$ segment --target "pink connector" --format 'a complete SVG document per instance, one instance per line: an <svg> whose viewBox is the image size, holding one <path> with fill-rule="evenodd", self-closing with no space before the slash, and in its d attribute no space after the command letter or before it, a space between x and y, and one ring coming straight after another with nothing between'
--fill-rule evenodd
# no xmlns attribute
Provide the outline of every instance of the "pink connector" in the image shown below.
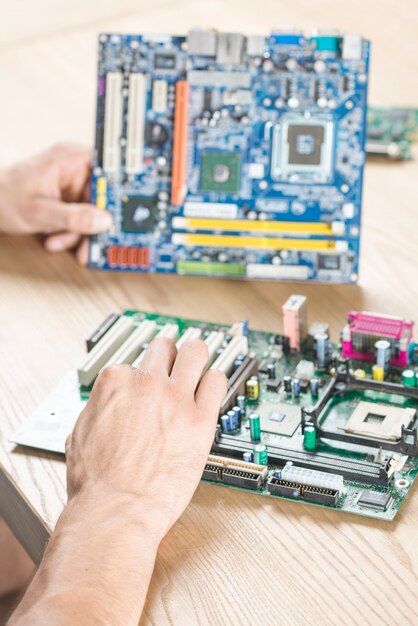
<svg viewBox="0 0 418 626"><path fill-rule="evenodd" d="M413 335L413 322L404 320L399 317L362 312L350 311L347 316L347 324L342 331L342 356L350 359L371 361L375 359L374 343L381 338L390 341L392 348L390 363L395 366L404 367L408 366L408 347Z"/></svg>

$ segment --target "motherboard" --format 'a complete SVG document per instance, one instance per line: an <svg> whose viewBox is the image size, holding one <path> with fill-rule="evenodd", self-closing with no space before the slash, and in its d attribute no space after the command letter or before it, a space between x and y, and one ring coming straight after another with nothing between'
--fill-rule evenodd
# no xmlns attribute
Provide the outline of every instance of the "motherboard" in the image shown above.
<svg viewBox="0 0 418 626"><path fill-rule="evenodd" d="M238 489L279 500L284 499L391 521L406 497L418 472L418 346L413 340L413 322L397 317L350 310L339 343L331 343L328 325L324 322L307 323L307 302L304 296L292 295L283 306L283 332L271 333L250 329L247 320L230 326L136 311L109 315L87 340L87 354L77 369L71 370L33 414L11 438L12 442L64 453L66 438L89 397L94 380L105 366L126 363L139 368L149 342L156 336L166 336L176 342L177 350L188 339L204 339L208 349L208 367L224 371L228 380L228 390L220 409L218 423L202 479L214 484Z"/></svg>
<svg viewBox="0 0 418 626"><path fill-rule="evenodd" d="M186 36L102 34L99 43L96 133L92 181L92 202L113 214L114 225L109 232L91 237L89 263L91 268L261 279L315 281L347 283L357 281L367 99L369 42L357 35L286 33L274 32L267 36L194 30Z"/></svg>

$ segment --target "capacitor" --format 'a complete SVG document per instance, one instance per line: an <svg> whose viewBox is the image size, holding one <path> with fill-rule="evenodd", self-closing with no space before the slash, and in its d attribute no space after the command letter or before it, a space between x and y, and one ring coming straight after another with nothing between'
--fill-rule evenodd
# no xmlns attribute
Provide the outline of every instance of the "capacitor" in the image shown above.
<svg viewBox="0 0 418 626"><path fill-rule="evenodd" d="M253 456L252 452L247 451L249 452L243 452L243 461L248 462L252 462L253 460Z"/></svg>
<svg viewBox="0 0 418 626"><path fill-rule="evenodd" d="M315 351L317 363L318 367L322 368L326 368L328 364L329 360L329 337L327 333L317 333L315 336Z"/></svg>
<svg viewBox="0 0 418 626"><path fill-rule="evenodd" d="M282 471L281 469L276 469L274 472L274 478L278 479L279 480L281 479Z"/></svg>
<svg viewBox="0 0 418 626"><path fill-rule="evenodd" d="M409 369L407 369L402 372L402 377L403 385L407 387L415 387L417 383L417 378L416 374L413 370Z"/></svg>
<svg viewBox="0 0 418 626"><path fill-rule="evenodd" d="M259 396L259 382L257 376L253 376L248 380L246 382L246 390L247 398L252 401L257 400Z"/></svg>
<svg viewBox="0 0 418 626"><path fill-rule="evenodd" d="M387 374L389 367L391 355L391 345L389 341L381 339L375 342L374 346L375 348L375 352L376 364L383 368L385 374Z"/></svg>
<svg viewBox="0 0 418 626"><path fill-rule="evenodd" d="M254 463L262 465L267 465L268 463L268 453L267 446L263 444L257 444L253 449L253 453Z"/></svg>
<svg viewBox="0 0 418 626"><path fill-rule="evenodd" d="M283 383L284 389L286 393L291 394L292 392L292 380L291 376L287 376L289 375L283 377Z"/></svg>
<svg viewBox="0 0 418 626"><path fill-rule="evenodd" d="M309 426L305 426L304 435L304 445L305 449L310 450L315 450L316 446L316 428L313 426L307 425Z"/></svg>
<svg viewBox="0 0 418 626"><path fill-rule="evenodd" d="M372 368L372 378L377 381L381 381L380 382L384 381L384 369L382 366L375 364Z"/></svg>
<svg viewBox="0 0 418 626"><path fill-rule="evenodd" d="M355 370L354 369L353 375L355 379L362 379L366 378L366 373L364 369L359 368Z"/></svg>
<svg viewBox="0 0 418 626"><path fill-rule="evenodd" d="M319 382L317 378L311 378L310 381L310 391L312 396L317 397L319 393Z"/></svg>
<svg viewBox="0 0 418 626"><path fill-rule="evenodd" d="M232 409L227 412L228 418L229 416L230 422L231 430L236 430L238 426L238 420L234 411Z"/></svg>
<svg viewBox="0 0 418 626"><path fill-rule="evenodd" d="M221 418L221 430L226 433L231 431L231 428L230 419L228 415L222 415Z"/></svg>
<svg viewBox="0 0 418 626"><path fill-rule="evenodd" d="M231 409L234 413L237 426L236 426L237 428L241 426L241 411L239 406L235 406Z"/></svg>
<svg viewBox="0 0 418 626"><path fill-rule="evenodd" d="M276 363L272 362L274 363L268 363L267 366L267 370L268 378L271 379L275 379L276 377Z"/></svg>
<svg viewBox="0 0 418 626"><path fill-rule="evenodd" d="M259 415L255 413L251 413L249 417L250 435L252 440L255 441L259 441L261 436L261 432L260 419Z"/></svg>
<svg viewBox="0 0 418 626"><path fill-rule="evenodd" d="M246 397L243 395L238 395L236 398L236 402L238 407L240 408L241 414L241 418L245 416L246 404Z"/></svg>
<svg viewBox="0 0 418 626"><path fill-rule="evenodd" d="M299 398L301 393L300 384L300 380L297 378L293 378L292 383L292 387L293 395L295 398Z"/></svg>

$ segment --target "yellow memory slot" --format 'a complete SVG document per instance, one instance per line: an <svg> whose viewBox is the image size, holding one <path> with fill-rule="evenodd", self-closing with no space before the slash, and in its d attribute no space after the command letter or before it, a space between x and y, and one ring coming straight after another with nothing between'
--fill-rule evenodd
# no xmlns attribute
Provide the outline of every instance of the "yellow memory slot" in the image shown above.
<svg viewBox="0 0 418 626"><path fill-rule="evenodd" d="M316 240L294 239L240 236L192 234L187 234L177 233L172 236L172 243L188 246L193 246L229 248L279 249L296 250L327 251L334 251L338 246L338 242L327 240Z"/></svg>
<svg viewBox="0 0 418 626"><path fill-rule="evenodd" d="M316 235L332 235L334 226L330 223L292 222L255 221L243 220L230 220L203 218L177 217L173 219L173 228L178 229L193 230L232 231L240 231L270 233L300 233Z"/></svg>

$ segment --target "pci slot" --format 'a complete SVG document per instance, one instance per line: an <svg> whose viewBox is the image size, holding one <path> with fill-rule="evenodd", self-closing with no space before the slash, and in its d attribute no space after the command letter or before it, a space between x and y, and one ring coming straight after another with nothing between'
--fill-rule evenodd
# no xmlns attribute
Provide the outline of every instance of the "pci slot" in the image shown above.
<svg viewBox="0 0 418 626"><path fill-rule="evenodd" d="M177 216L172 219L172 226L174 230L200 231L198 230L209 231L255 232L268 233L287 233L295 234L300 233L316 235L333 235L334 224L330 222L325 223L295 222L280 222L264 221L236 220L201 218L185 217Z"/></svg>
<svg viewBox="0 0 418 626"><path fill-rule="evenodd" d="M347 250L347 243L342 241L281 238L222 235L175 233L171 236L173 245L181 245L189 247L193 247L198 246L202 247L223 248L244 248L270 250L282 249L291 250L303 250L328 252L333 251L341 252Z"/></svg>
<svg viewBox="0 0 418 626"><path fill-rule="evenodd" d="M259 489L267 476L267 467L230 458L226 458L210 454L201 479L233 486L247 488L253 490Z"/></svg>
<svg viewBox="0 0 418 626"><path fill-rule="evenodd" d="M227 346L211 366L211 369L216 369L228 375L232 369L235 359L240 355L246 355L248 352L248 338L242 335L233 337Z"/></svg>
<svg viewBox="0 0 418 626"><path fill-rule="evenodd" d="M132 73L129 77L129 93L128 108L127 131L126 161L125 168L127 174L132 175L142 173L144 168L144 140L146 93L146 75L139 73Z"/></svg>
<svg viewBox="0 0 418 626"><path fill-rule="evenodd" d="M172 171L171 192L171 204L178 206L183 204L186 193L187 146L188 116L189 82L185 81L177 81L176 85L175 100L174 132L173 139Z"/></svg>
<svg viewBox="0 0 418 626"><path fill-rule="evenodd" d="M92 349L87 355L84 361L78 370L78 377L80 385L87 386L91 385L102 367L108 360L111 356L123 343L134 330L132 319L128 317L122 316L117 320L104 336Z"/></svg>
<svg viewBox="0 0 418 626"><path fill-rule="evenodd" d="M154 338L167 337L175 341L178 337L179 331L177 324L171 323L166 323L163 327L157 334ZM136 359L132 362L132 367L139 367L145 355L145 350L143 350Z"/></svg>
<svg viewBox="0 0 418 626"><path fill-rule="evenodd" d="M117 174L119 171L121 158L120 143L122 127L122 113L123 107L122 84L122 74L118 72L108 72L106 76L105 124L104 133L103 164L104 171L109 174Z"/></svg>
<svg viewBox="0 0 418 626"><path fill-rule="evenodd" d="M100 324L92 333L86 340L86 344L87 352L90 352L95 346L104 336L108 331L116 322L120 316L115 313L110 313Z"/></svg>
<svg viewBox="0 0 418 626"><path fill-rule="evenodd" d="M272 477L267 483L267 489L272 495L283 496L288 498L295 499L331 506L336 506L338 500L340 495L339 491L334 489L314 487L279 479Z"/></svg>
<svg viewBox="0 0 418 626"><path fill-rule="evenodd" d="M185 341L196 339L200 339L202 332L200 328L192 327L188 327L183 334L178 340L176 343L176 347L178 351L179 350Z"/></svg>
<svg viewBox="0 0 418 626"><path fill-rule="evenodd" d="M148 343L154 336L156 332L156 322L151 320L144 320L139 324L135 330L111 357L105 364L104 367L120 364L132 364L132 363L138 355L142 348L143 344Z"/></svg>
<svg viewBox="0 0 418 626"><path fill-rule="evenodd" d="M205 340L205 342L208 348L208 361L206 369L212 364L214 360L216 355L216 351L220 348L223 342L225 334L221 331L212 331Z"/></svg>

